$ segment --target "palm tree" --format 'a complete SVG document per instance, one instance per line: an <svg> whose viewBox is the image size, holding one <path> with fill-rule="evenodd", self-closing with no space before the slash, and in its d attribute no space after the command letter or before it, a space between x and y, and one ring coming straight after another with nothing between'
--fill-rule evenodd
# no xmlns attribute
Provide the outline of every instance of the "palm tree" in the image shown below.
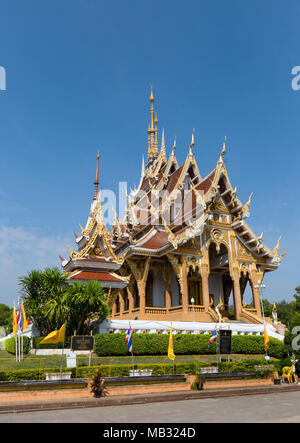
<svg viewBox="0 0 300 443"><path fill-rule="evenodd" d="M86 284L79 282L70 283L68 277L57 268L46 268L44 271L34 270L19 279L19 284L21 288L21 293L24 299L24 305L28 318L32 321L42 335L46 335L52 331L59 328L67 320L67 336L76 330L78 334L85 334L89 332L91 328L90 321L96 319L101 321L105 319L109 313L109 308L106 302L106 296L104 291L97 281L91 281Z"/></svg>
<svg viewBox="0 0 300 443"><path fill-rule="evenodd" d="M66 303L70 309L69 314L69 323L70 327L77 331L78 334L83 334L88 333L91 327L89 322L94 319L101 321L105 319L109 313L109 308L106 302L106 296L104 291L97 281L91 281L86 284L80 282L76 282L71 286L68 287L66 298Z"/></svg>

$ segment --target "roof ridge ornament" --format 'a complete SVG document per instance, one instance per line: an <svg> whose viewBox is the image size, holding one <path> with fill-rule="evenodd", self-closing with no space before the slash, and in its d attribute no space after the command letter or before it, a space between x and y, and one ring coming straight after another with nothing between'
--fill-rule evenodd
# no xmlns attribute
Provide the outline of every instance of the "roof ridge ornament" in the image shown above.
<svg viewBox="0 0 300 443"><path fill-rule="evenodd" d="M194 137L195 129L193 129L191 142L190 145L189 154L192 155L192 151L194 147L195 142L194 141Z"/></svg>

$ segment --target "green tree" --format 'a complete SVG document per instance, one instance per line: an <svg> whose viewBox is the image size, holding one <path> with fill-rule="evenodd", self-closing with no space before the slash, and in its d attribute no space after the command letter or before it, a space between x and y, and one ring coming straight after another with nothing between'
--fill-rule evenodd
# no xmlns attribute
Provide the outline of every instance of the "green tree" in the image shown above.
<svg viewBox="0 0 300 443"><path fill-rule="evenodd" d="M19 283L24 300L24 304L27 316L34 324L42 335L46 335L52 331L59 328L67 320L67 334L73 333L75 329L78 334L88 333L90 329L90 320L102 320L106 318L110 311L106 301L106 295L97 281L91 281L86 284L78 282L71 284L67 276L61 272L58 268L47 268L43 271L33 270L26 276L19 278Z"/></svg>
<svg viewBox="0 0 300 443"><path fill-rule="evenodd" d="M69 310L68 314L69 322L69 329L72 333L75 329L78 334L88 334L91 328L91 320L97 320L102 321L106 318L110 311L110 310L106 302L106 295L104 291L97 281L91 281L86 284L80 282L76 282L68 288L65 299L66 305Z"/></svg>
<svg viewBox="0 0 300 443"><path fill-rule="evenodd" d="M13 309L9 308L10 307L4 304L0 304L0 326L3 326L6 330L8 333L12 331L12 319Z"/></svg>
<svg viewBox="0 0 300 443"><path fill-rule="evenodd" d="M28 319L30 319L40 332L42 335L46 335L59 326L60 318L56 310L59 310L63 300L63 295L68 285L68 281L66 276L60 272L58 268L47 268L43 271L33 270L27 275L19 278L19 283L24 301L24 305Z"/></svg>

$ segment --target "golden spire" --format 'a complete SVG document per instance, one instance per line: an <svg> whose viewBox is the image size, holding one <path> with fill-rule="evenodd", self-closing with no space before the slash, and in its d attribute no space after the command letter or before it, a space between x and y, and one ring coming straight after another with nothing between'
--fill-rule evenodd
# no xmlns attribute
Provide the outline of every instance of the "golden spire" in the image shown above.
<svg viewBox="0 0 300 443"><path fill-rule="evenodd" d="M154 100L153 89L151 85L151 91L149 100L151 105L150 110L150 118L151 116L150 124L148 127L148 161L150 160L149 159L157 156L158 154L157 132L157 126L153 126L158 124L157 114L154 120Z"/></svg>
<svg viewBox="0 0 300 443"><path fill-rule="evenodd" d="M151 105L151 130L155 129L154 128L154 119L153 121L154 113L154 104L153 106L154 100L153 89L151 85L151 89L150 100L149 98Z"/></svg>
<svg viewBox="0 0 300 443"><path fill-rule="evenodd" d="M97 160L96 173L94 185L95 185L94 195L93 200L97 200L98 187L99 183L99 150L97 153Z"/></svg>

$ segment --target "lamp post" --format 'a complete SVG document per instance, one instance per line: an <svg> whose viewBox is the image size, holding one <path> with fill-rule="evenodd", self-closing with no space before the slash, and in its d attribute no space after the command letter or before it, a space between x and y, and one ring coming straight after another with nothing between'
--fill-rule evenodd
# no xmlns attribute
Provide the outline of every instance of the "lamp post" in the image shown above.
<svg viewBox="0 0 300 443"><path fill-rule="evenodd" d="M264 330L266 330L266 325L264 311L263 303L261 295L262 290L266 289L266 285L263 285L261 281L262 280L258 280L258 284L253 287L259 291L259 295L261 304L262 314L263 316ZM267 353L267 348L266 350L266 354L265 358L267 362L270 359Z"/></svg>
<svg viewBox="0 0 300 443"><path fill-rule="evenodd" d="M194 298L191 298L192 307L193 311L193 322L195 322L195 319L194 306L195 301Z"/></svg>

